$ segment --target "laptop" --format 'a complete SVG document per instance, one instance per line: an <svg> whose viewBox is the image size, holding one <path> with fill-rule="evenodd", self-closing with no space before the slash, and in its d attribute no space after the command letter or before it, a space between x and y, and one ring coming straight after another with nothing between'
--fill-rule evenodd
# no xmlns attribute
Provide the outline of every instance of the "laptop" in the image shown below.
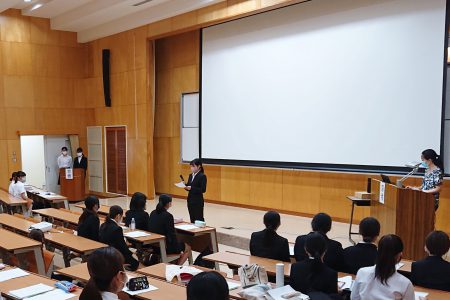
<svg viewBox="0 0 450 300"><path fill-rule="evenodd" d="M390 179L387 175L381 174L380 175L382 179L382 182L389 184L393 184L392 183Z"/></svg>

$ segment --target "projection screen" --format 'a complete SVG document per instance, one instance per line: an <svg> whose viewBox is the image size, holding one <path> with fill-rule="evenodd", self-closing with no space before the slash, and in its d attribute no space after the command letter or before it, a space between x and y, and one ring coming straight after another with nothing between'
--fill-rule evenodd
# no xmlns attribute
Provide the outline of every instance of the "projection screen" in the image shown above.
<svg viewBox="0 0 450 300"><path fill-rule="evenodd" d="M200 145L201 157L209 163L283 167L370 171L400 171L407 162L420 160L420 152L426 148L441 149L441 141L446 35L446 0L332 0L326 1L314 0L202 29L201 70L201 122Z"/></svg>

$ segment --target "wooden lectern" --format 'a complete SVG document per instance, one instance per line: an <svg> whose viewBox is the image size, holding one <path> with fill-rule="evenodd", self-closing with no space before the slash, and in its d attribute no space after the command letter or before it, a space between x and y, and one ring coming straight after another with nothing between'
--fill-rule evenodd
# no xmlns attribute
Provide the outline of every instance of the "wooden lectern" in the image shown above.
<svg viewBox="0 0 450 300"><path fill-rule="evenodd" d="M400 236L404 245L403 258L413 260L423 259L426 255L424 250L425 238L430 232L434 230L435 218L434 195L420 191L401 188L391 184L385 184L384 195L384 204L380 202L380 187L383 183L381 181L371 178L371 191L374 196L372 200L370 211L370 215L378 219L381 225L380 237L390 233Z"/></svg>
<svg viewBox="0 0 450 300"><path fill-rule="evenodd" d="M66 179L66 169L60 169L60 175L61 195L67 197L69 201L82 201L85 197L85 170L80 168L71 170L73 171L73 179Z"/></svg>

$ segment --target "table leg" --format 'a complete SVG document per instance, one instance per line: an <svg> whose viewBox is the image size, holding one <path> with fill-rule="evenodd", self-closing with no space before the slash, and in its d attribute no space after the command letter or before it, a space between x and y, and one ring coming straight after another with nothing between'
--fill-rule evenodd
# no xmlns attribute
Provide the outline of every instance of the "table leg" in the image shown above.
<svg viewBox="0 0 450 300"><path fill-rule="evenodd" d="M66 248L64 248L62 249L64 262L65 267L70 267L70 250Z"/></svg>
<svg viewBox="0 0 450 300"><path fill-rule="evenodd" d="M69 203L67 199L65 200L64 201L64 205L65 209L69 209Z"/></svg>
<svg viewBox="0 0 450 300"><path fill-rule="evenodd" d="M352 206L350 219L349 232L349 240L353 245L356 243L352 240L351 236L352 232L352 225L353 221L354 211L355 202L353 200L352 202Z"/></svg>
<svg viewBox="0 0 450 300"><path fill-rule="evenodd" d="M43 257L43 253L41 249L41 247L36 247L34 250L35 257L37 265L38 273L45 276L46 274L45 270L45 266Z"/></svg>
<svg viewBox="0 0 450 300"><path fill-rule="evenodd" d="M168 261L167 255L166 248L165 240L161 240L160 242L159 240L160 252L161 256L161 260L163 263L167 263Z"/></svg>
<svg viewBox="0 0 450 300"><path fill-rule="evenodd" d="M214 230L210 232L210 236L212 247L212 252L215 253L219 251L218 248L218 244L216 232L215 230ZM219 263L217 262L215 262L215 269L218 271L220 271Z"/></svg>

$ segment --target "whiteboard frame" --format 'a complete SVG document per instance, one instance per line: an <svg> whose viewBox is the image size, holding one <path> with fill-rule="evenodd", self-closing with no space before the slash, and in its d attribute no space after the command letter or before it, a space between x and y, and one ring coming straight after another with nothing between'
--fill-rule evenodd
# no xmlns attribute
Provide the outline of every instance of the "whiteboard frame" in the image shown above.
<svg viewBox="0 0 450 300"><path fill-rule="evenodd" d="M183 129L186 128L198 128L199 136L199 143L197 143L197 148L198 146L197 152L199 158L200 156L200 131L201 125L200 127L201 117L201 106L200 93L201 92L198 91L194 92L186 92L181 94L180 101L180 163L183 164L189 164L191 160L185 160L183 157ZM184 103L184 97L187 95L192 95L197 93L198 97L199 119L199 126L197 127L184 127L184 109L183 111Z"/></svg>

